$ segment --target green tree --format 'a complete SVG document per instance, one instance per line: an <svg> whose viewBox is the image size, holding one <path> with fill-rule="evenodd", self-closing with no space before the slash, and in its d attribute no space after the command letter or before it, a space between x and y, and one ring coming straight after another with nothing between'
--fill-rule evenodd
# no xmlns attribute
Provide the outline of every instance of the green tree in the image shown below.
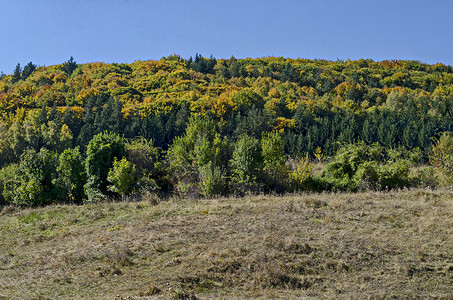
<svg viewBox="0 0 453 300"><path fill-rule="evenodd" d="M123 199L125 195L129 194L134 190L136 181L136 176L135 178L136 170L135 165L129 161L125 158L118 160L115 158L113 162L113 167L109 170L107 181L112 184L107 187L111 191L120 194Z"/></svg>
<svg viewBox="0 0 453 300"><path fill-rule="evenodd" d="M233 102L237 103L238 109L241 113L245 113L251 109L253 107L259 108L263 108L265 102L262 96L250 89L243 89L233 95L232 100Z"/></svg>
<svg viewBox="0 0 453 300"><path fill-rule="evenodd" d="M261 146L259 140L244 134L235 145L235 146L230 163L231 165L233 176L233 180L239 184L243 184L247 188L256 188L257 182L261 175L263 167L263 159Z"/></svg>
<svg viewBox="0 0 453 300"><path fill-rule="evenodd" d="M62 152L59 157L59 164L57 170L59 174L59 180L63 187L66 192L66 197L71 201L73 201L78 204L81 204L86 197L84 190L84 185L86 182L86 176L84 162L79 147L71 149L67 149Z"/></svg>
<svg viewBox="0 0 453 300"><path fill-rule="evenodd" d="M160 154L158 149L153 146L153 141L142 138L138 138L131 141L126 145L127 151L127 159L134 164L136 168L137 188L143 191L147 191L161 189L166 193L169 189L169 183L166 176L166 171L165 167L160 160Z"/></svg>
<svg viewBox="0 0 453 300"><path fill-rule="evenodd" d="M24 68L22 72L22 80L26 80L35 70L37 66L31 62L29 62Z"/></svg>
<svg viewBox="0 0 453 300"><path fill-rule="evenodd" d="M287 183L288 175L288 171L285 165L286 159L286 154L285 156L283 141L280 134L277 132L272 132L270 133L264 133L262 137L261 142L262 153L264 165L264 172L266 176L266 181L267 185L271 188L279 191L283 191Z"/></svg>
<svg viewBox="0 0 453 300"><path fill-rule="evenodd" d="M184 135L176 138L169 150L167 156L178 192L187 195L195 196L202 195L207 197L217 195L223 193L225 188L225 180L229 151L226 143L220 136L216 130L215 122L207 118L192 117Z"/></svg>
<svg viewBox="0 0 453 300"><path fill-rule="evenodd" d="M78 65L72 56L71 56L69 60L62 64L64 65L61 66L61 70L66 73L66 74L69 78L71 75L78 66Z"/></svg>
<svg viewBox="0 0 453 300"><path fill-rule="evenodd" d="M7 204L7 203L3 195L4 193L7 194L12 192L10 191L4 191L12 188L14 187L10 184L13 182L16 175L16 171L18 166L15 164L9 164L0 169L0 206Z"/></svg>
<svg viewBox="0 0 453 300"><path fill-rule="evenodd" d="M20 157L20 156L26 148L27 144L25 138L26 133L23 127L19 121L15 121L10 127L8 131L8 143L16 159Z"/></svg>
<svg viewBox="0 0 453 300"><path fill-rule="evenodd" d="M14 176L6 183L6 187L3 192L4 199L9 202L15 205L24 206L31 206L42 205L61 200L62 196L61 191L55 183L57 176L56 170L58 163L58 158L56 154L43 148L39 153L34 150L26 150L20 158L20 162Z"/></svg>
<svg viewBox="0 0 453 300"><path fill-rule="evenodd" d="M286 82L288 81L293 82L297 81L298 78L297 73L292 66L291 63L288 62L285 66L280 73L280 79L282 82Z"/></svg>
<svg viewBox="0 0 453 300"><path fill-rule="evenodd" d="M88 201L91 202L101 199L109 195L107 178L109 170L113 167L114 158L121 159L126 155L125 145L122 138L115 134L105 132L95 135L89 143L87 147L85 165L87 177L87 182L85 186L85 191L88 197Z"/></svg>
<svg viewBox="0 0 453 300"><path fill-rule="evenodd" d="M432 151L429 156L430 162L433 167L438 168L444 172L449 178L452 183L453 181L453 137L451 132L445 132L441 134L440 139L435 139L432 147Z"/></svg>
<svg viewBox="0 0 453 300"><path fill-rule="evenodd" d="M21 69L20 63L18 63L15 68L11 79L11 83L13 83L13 84L17 82L21 79L22 67Z"/></svg>
<svg viewBox="0 0 453 300"><path fill-rule="evenodd" d="M240 68L238 62L237 64L237 60L234 56L230 56L232 57L229 60L229 73L231 77L239 77L240 75Z"/></svg>

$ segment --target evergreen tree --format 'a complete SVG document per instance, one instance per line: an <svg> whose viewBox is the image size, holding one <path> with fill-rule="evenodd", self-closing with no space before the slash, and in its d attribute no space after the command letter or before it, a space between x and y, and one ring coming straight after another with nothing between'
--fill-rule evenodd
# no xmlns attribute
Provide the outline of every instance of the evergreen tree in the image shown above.
<svg viewBox="0 0 453 300"><path fill-rule="evenodd" d="M37 120L39 125L44 124L46 124L48 119L47 112L47 110L46 103L44 102L39 113Z"/></svg>
<svg viewBox="0 0 453 300"><path fill-rule="evenodd" d="M231 76L232 77L239 77L240 75L240 68L237 62L237 59L233 56L232 56L229 61L229 73Z"/></svg>
<svg viewBox="0 0 453 300"><path fill-rule="evenodd" d="M75 69L79 66L78 65L72 56L71 56L69 60L64 63L63 64L61 68L62 71L65 72L68 77L70 77Z"/></svg>
<svg viewBox="0 0 453 300"><path fill-rule="evenodd" d="M22 69L20 65L20 63L18 63L15 68L12 76L11 83L13 83L13 84L17 82L21 79L21 75Z"/></svg>
<svg viewBox="0 0 453 300"><path fill-rule="evenodd" d="M280 73L280 81L285 82L289 81L290 82L294 82L297 80L297 76L296 72L292 66L291 63L288 62L285 66Z"/></svg>
<svg viewBox="0 0 453 300"><path fill-rule="evenodd" d="M57 108L56 104L54 103L50 112L49 111L49 115L48 120L53 122L59 126L61 125L61 114Z"/></svg>
<svg viewBox="0 0 453 300"><path fill-rule="evenodd" d="M24 68L22 74L22 80L26 80L35 70L37 66L35 65L31 62L29 62Z"/></svg>

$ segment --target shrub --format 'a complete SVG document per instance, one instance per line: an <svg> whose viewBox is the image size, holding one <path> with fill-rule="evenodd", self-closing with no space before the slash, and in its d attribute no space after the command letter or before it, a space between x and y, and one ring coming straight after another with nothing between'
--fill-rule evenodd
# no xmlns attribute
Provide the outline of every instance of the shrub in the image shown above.
<svg viewBox="0 0 453 300"><path fill-rule="evenodd" d="M335 178L346 178L350 180L354 177L360 166L362 164L366 161L378 161L381 159L378 156L376 149L378 149L378 145L368 146L361 142L359 143L346 145L340 148L332 160L327 166L325 172L331 176Z"/></svg>
<svg viewBox="0 0 453 300"><path fill-rule="evenodd" d="M110 194L107 188L108 184L107 178L109 170L113 167L114 158L121 159L126 155L125 146L123 139L115 134L105 132L95 135L89 143L87 147L87 155L85 163L87 178L87 182L85 185L85 191L88 197L88 202L93 202Z"/></svg>
<svg viewBox="0 0 453 300"><path fill-rule="evenodd" d="M375 189L373 190L379 189L379 177L380 167L377 162L373 161L365 161L358 167L356 172L354 175L353 180L356 188L361 190L370 189Z"/></svg>
<svg viewBox="0 0 453 300"><path fill-rule="evenodd" d="M86 182L86 175L82 157L80 152L79 147L72 149L67 149L60 154L59 159L59 164L57 170L59 174L59 181L63 188L66 192L66 196L70 201L74 201L80 204L86 196L84 190L84 185Z"/></svg>
<svg viewBox="0 0 453 300"><path fill-rule="evenodd" d="M451 132L443 132L439 138L440 139L435 139L432 148L432 152L429 156L430 164L434 167L439 169L443 172L449 176L450 182L453 182L453 137Z"/></svg>
<svg viewBox="0 0 453 300"><path fill-rule="evenodd" d="M306 156L299 159L296 164L293 171L289 175L292 185L295 190L300 190L313 189L313 186L310 185L311 181L310 179L313 167L310 161L307 153Z"/></svg>
<svg viewBox="0 0 453 300"><path fill-rule="evenodd" d="M108 186L109 190L119 194L123 197L126 195L131 193L135 187L136 183L136 179L135 175L136 171L135 165L129 161L125 158L118 160L115 158L113 162L113 166L110 170L108 174L107 180L112 184Z"/></svg>
<svg viewBox="0 0 453 300"><path fill-rule="evenodd" d="M167 179L167 173L165 168L160 160L159 150L153 146L153 141L140 138L130 141L126 146L128 160L135 165L137 184L136 188L142 192L148 191L163 190L167 192L169 191L169 183Z"/></svg>
<svg viewBox="0 0 453 300"><path fill-rule="evenodd" d="M199 184L202 195L206 197L215 196L219 195L224 192L224 183L225 177L222 172L221 168L210 161L206 164L199 166L199 176L200 180Z"/></svg>
<svg viewBox="0 0 453 300"><path fill-rule="evenodd" d="M15 205L22 206L32 206L48 204L52 202L62 200L62 191L55 183L57 176L56 170L58 163L58 155L43 148L38 152L31 150L27 150L20 156L20 162L11 179L5 182L5 188L3 194L6 201Z"/></svg>
<svg viewBox="0 0 453 300"><path fill-rule="evenodd" d="M352 190L378 189L390 189L411 186L414 182L410 179L409 172L411 165L420 160L419 150L409 151L402 149L390 149L386 151L378 145L366 145L362 142L358 142L360 143L347 145L340 148L327 166L324 172L324 176L332 183L333 188Z"/></svg>
<svg viewBox="0 0 453 300"><path fill-rule="evenodd" d="M9 194L12 191L8 191L7 192L9 183L13 181L15 176L18 165L16 164L11 164L4 166L0 171L0 206L7 204L7 203L4 196L3 197L3 193Z"/></svg>
<svg viewBox="0 0 453 300"><path fill-rule="evenodd" d="M284 150L283 141L279 133L275 132L270 133L264 133L261 140L262 153L264 165L265 184L271 189L278 191L285 191L288 180L288 171L285 165L286 160L286 156Z"/></svg>
<svg viewBox="0 0 453 300"><path fill-rule="evenodd" d="M244 134L238 141L235 146L230 163L232 170L232 178L238 192L244 192L247 190L252 190L257 188L261 175L263 167L263 159L261 146L259 140Z"/></svg>
<svg viewBox="0 0 453 300"><path fill-rule="evenodd" d="M188 126L184 135L176 138L168 151L167 159L169 163L174 183L178 192L184 195L197 196L202 195L207 197L224 193L226 189L226 177L227 163L229 160L229 150L226 143L217 132L214 122L210 119L198 117L192 117L189 122Z"/></svg>
<svg viewBox="0 0 453 300"><path fill-rule="evenodd" d="M388 162L380 167L379 172L379 185L381 189L390 189L407 187L411 185L411 182L409 178L410 161L402 159L395 162Z"/></svg>
<svg viewBox="0 0 453 300"><path fill-rule="evenodd" d="M431 166L419 166L413 170L411 177L412 185L420 187L429 187L433 188L439 185L440 181L436 174L435 169Z"/></svg>

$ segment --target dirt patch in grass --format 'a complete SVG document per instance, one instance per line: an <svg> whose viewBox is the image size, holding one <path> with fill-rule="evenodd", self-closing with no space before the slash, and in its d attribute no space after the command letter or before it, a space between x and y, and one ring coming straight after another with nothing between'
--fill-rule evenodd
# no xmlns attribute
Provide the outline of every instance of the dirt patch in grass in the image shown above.
<svg viewBox="0 0 453 300"><path fill-rule="evenodd" d="M314 299L351 298L449 298L453 293L453 190L444 189L361 193L357 194L341 193L306 194L281 197L265 196L203 200L174 199L157 203L104 203L82 206L57 206L26 210L4 209L0 218L0 299L57 299L79 298L104 299L177 299L310 298Z"/></svg>

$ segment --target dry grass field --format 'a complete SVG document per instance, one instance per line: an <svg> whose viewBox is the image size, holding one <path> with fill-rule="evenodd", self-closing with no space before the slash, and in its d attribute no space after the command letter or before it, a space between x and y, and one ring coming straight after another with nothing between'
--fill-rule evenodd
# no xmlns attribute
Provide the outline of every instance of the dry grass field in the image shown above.
<svg viewBox="0 0 453 300"><path fill-rule="evenodd" d="M115 202L78 206L62 205L20 210L6 206L0 214L0 299L257 299L387 299L391 298L414 299L453 299L453 189L448 189L334 194L328 193L279 196L257 196L203 200L172 199L167 201Z"/></svg>

